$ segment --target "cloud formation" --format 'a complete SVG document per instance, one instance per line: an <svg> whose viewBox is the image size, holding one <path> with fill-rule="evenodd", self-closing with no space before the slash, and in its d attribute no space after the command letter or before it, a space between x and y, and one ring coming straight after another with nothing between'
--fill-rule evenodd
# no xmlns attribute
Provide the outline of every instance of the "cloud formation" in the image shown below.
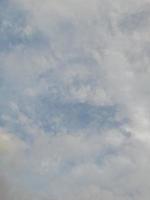
<svg viewBox="0 0 150 200"><path fill-rule="evenodd" d="M85 200L142 200L148 200L150 195L149 189L150 141L149 131L150 127L149 102L150 98L149 85L150 41L149 37L150 29L150 5L149 0L118 0L114 2L107 0L13 0L0 0L0 119L0 199L7 200Z"/></svg>

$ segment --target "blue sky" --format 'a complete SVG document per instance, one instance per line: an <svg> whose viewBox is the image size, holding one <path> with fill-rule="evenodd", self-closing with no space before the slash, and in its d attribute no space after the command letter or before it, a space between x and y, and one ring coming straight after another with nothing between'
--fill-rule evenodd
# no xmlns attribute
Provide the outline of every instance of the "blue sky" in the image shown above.
<svg viewBox="0 0 150 200"><path fill-rule="evenodd" d="M150 142L150 91L149 87L150 81L150 57L149 37L150 31L150 0L91 0L0 0L0 199L5 200L92 200L149 200L150 194L149 190Z"/></svg>

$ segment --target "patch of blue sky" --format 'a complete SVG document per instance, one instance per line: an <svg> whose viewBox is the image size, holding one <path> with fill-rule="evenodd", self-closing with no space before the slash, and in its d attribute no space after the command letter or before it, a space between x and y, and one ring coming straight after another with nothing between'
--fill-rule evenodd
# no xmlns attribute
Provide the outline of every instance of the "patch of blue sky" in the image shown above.
<svg viewBox="0 0 150 200"><path fill-rule="evenodd" d="M118 124L115 120L116 108L116 106L96 106L90 105L86 103L63 103L49 102L48 99L44 99L42 98L37 106L36 116L36 120L42 123L43 128L47 131L51 131L58 132L63 128L64 128L69 131L73 130L77 130L89 128L109 128L114 127Z"/></svg>
<svg viewBox="0 0 150 200"><path fill-rule="evenodd" d="M101 130L116 127L118 128L121 124L121 122L118 122L115 117L118 111L116 106L96 106L85 103L69 102L51 101L51 96L46 97L42 96L38 97L33 100L29 98L22 99L19 94L15 93L14 98L13 97L13 92L6 93L10 95L8 98L5 94L5 97L8 101L4 103L0 106L4 109L1 109L1 116L9 116L10 120L5 119L1 118L1 123L5 127L19 136L20 134L20 138L25 139L29 141L33 139L30 134L26 131L26 127L18 121L18 113L11 109L8 105L9 101L13 101L14 100L17 104L19 108L19 112L23 114L33 121L33 123L40 127L46 132L51 134L60 132L61 131L77 131L84 129L97 130ZM4 91L8 91L6 87Z"/></svg>
<svg viewBox="0 0 150 200"><path fill-rule="evenodd" d="M46 38L40 31L36 30L29 34L26 34L25 29L26 29L27 21L27 17L26 11L20 9L13 6L9 3L5 2L0 2L0 52L5 53L3 52L9 51L16 47L20 45L26 46L29 48L46 47L48 43Z"/></svg>
<svg viewBox="0 0 150 200"><path fill-rule="evenodd" d="M31 142L33 139L29 132L27 131L25 126L18 121L18 113L11 109L9 104L14 101L18 107L20 113L24 115L34 123L37 127L42 128L45 132L50 134L57 133L64 131L70 132L79 131L85 129L92 130L92 132L96 131L100 131L104 129L114 128L118 128L125 122L121 119L119 122L116 118L116 115L119 111L117 105L107 106L101 106L91 105L87 103L81 103L74 100L67 102L64 97L68 92L64 85L59 83L59 76L57 70L55 72L49 73L48 71L47 76L43 75L42 79L47 82L49 87L48 91L45 91L40 95L34 97L22 96L21 91L17 89L16 83L12 84L12 81L7 79L7 74L2 76L1 85L0 89L2 94L1 99L1 117L0 122L2 126L7 128L10 132L14 132L17 136L29 142ZM77 81L76 77L74 81L73 87L78 87L89 84L95 86L95 79L90 77L84 80ZM41 76L38 80L30 82L39 85L41 80ZM54 85L51 87L56 90L55 95L51 91L50 85ZM79 64L81 61L86 64L86 61L79 59ZM8 116L11 120L6 120Z"/></svg>

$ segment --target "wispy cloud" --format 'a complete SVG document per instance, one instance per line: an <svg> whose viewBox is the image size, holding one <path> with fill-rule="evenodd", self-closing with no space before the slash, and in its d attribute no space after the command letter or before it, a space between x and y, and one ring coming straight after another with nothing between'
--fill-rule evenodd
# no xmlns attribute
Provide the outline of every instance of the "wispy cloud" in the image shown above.
<svg viewBox="0 0 150 200"><path fill-rule="evenodd" d="M149 157L150 139L149 133L150 127L149 103L150 98L149 85L150 41L149 37L150 11L149 0L118 0L114 2L109 0L37 0L0 0L0 7L0 142L0 199L7 200L61 200L97 200L101 199L118 200L149 200L149 169L150 161Z"/></svg>

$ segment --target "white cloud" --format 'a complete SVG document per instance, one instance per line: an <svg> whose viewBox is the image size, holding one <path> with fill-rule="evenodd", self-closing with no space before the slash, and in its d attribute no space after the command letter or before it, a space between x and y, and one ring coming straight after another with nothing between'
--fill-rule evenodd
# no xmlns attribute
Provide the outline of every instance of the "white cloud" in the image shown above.
<svg viewBox="0 0 150 200"><path fill-rule="evenodd" d="M104 199L133 200L149 200L149 167L150 163L149 154L150 139L149 134L150 123L149 118L149 102L150 98L149 91L149 31L150 16L149 11L149 0L118 0L114 2L101 0L88 1L82 0L75 1L71 0L11 0L10 2L17 8L16 12L20 9L25 17L25 24L20 26L26 42L16 42L8 51L0 51L0 60L2 64L0 68L0 92L2 93L0 101L0 122L1 126L0 135L0 198L7 200L30 199L43 200L47 199L78 200ZM104 112L109 112L109 116L117 121L113 129L107 115L100 124L99 120L100 110L104 106ZM84 109L89 110L90 119L86 120L87 114ZM117 110L112 115L110 105ZM108 120L107 127L101 126ZM87 106L81 109L75 105ZM85 126L81 127L83 121Z"/></svg>

